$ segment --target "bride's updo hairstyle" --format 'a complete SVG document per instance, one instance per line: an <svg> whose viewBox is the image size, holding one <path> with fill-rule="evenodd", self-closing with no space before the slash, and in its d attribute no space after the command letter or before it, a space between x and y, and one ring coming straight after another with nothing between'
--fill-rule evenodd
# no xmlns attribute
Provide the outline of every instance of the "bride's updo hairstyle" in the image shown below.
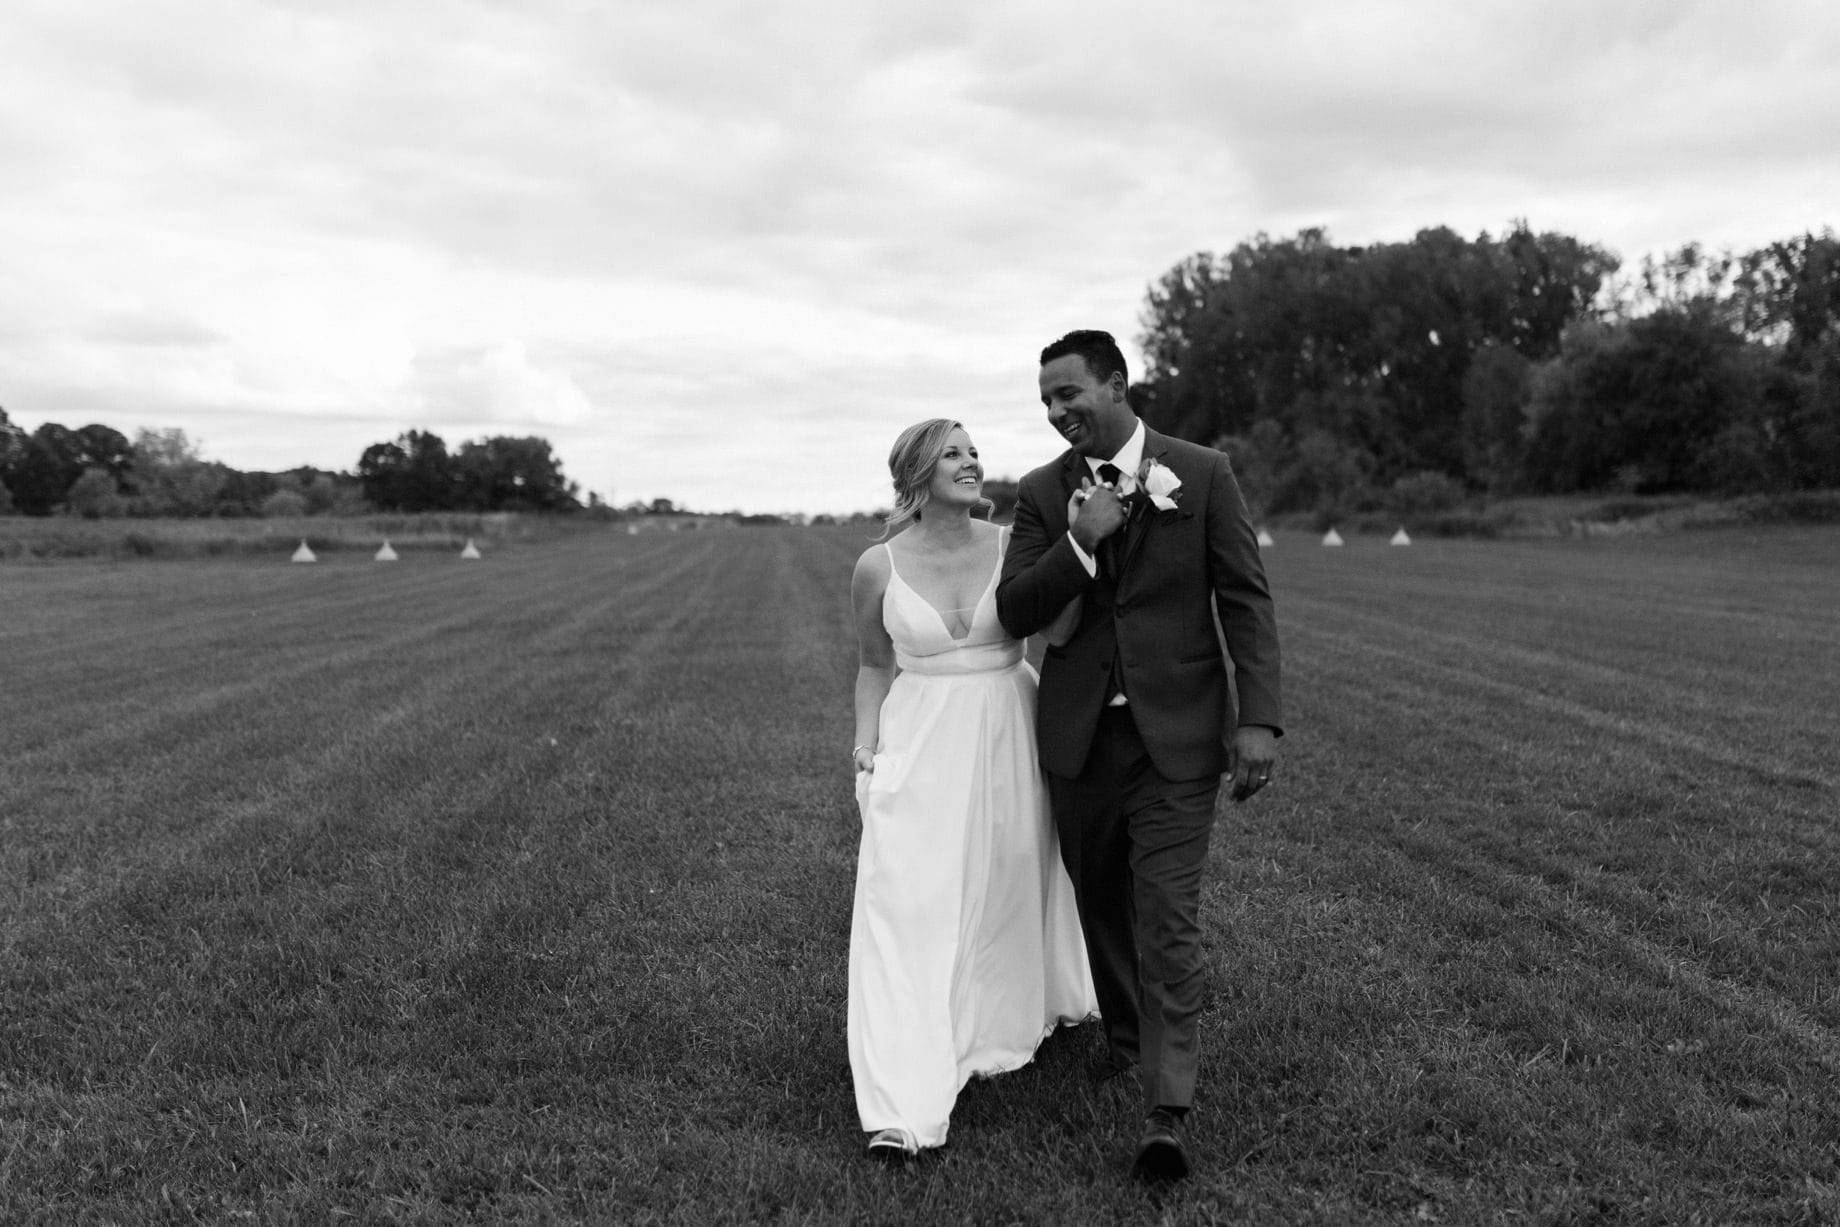
<svg viewBox="0 0 1840 1227"><path fill-rule="evenodd" d="M897 439L890 453L888 463L895 493L895 506L885 521L882 540L921 520L924 507L930 498L930 484L951 431L964 428L959 421L940 418L920 422L905 429ZM987 516L995 505L987 498L981 498L980 508Z"/></svg>

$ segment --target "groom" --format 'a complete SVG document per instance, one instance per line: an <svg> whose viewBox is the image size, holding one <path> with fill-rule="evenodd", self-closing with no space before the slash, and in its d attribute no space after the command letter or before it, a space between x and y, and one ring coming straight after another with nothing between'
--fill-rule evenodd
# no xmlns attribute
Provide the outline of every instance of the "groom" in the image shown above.
<svg viewBox="0 0 1840 1227"><path fill-rule="evenodd" d="M1184 1120L1193 1098L1204 971L1199 924L1201 880L1223 771L1238 802L1269 783L1281 731L1279 650L1273 608L1245 504L1224 454L1147 430L1129 406L1125 360L1109 333L1084 329L1064 336L1041 351L1039 385L1049 422L1070 444L1063 457L1026 475L1020 483L1013 533L996 595L1001 622L1018 639L1044 629L1077 597L1084 603L1072 637L1046 651L1038 692L1038 738L1064 861L1075 888L1114 1073L1141 1080L1147 1119L1132 1165L1140 1179L1177 1180L1189 1172ZM1228 690L1229 664L1239 702Z"/></svg>

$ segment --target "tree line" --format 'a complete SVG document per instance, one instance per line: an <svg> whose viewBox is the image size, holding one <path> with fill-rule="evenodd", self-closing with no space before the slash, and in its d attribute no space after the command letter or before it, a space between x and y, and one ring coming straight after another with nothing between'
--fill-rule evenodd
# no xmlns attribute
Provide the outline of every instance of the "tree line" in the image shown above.
<svg viewBox="0 0 1840 1227"><path fill-rule="evenodd" d="M1309 511L1327 519L1380 508L1408 513L1443 510L1476 493L1748 493L1840 488L1840 240L1824 229L1737 254L1688 244L1625 273L1617 256L1597 244L1515 223L1505 234L1468 240L1441 226L1396 243L1338 247L1318 228L1275 240L1262 234L1223 255L1201 252L1178 262L1149 288L1141 318L1145 368L1131 395L1140 413L1158 429L1232 454L1249 500L1262 515ZM415 429L364 450L352 475L302 467L282 473L245 473L202 458L180 430L140 431L132 441L108 426L17 428L0 408L0 514L115 516L306 514L363 510L568 511L582 505L545 439L490 437L449 448L439 436Z"/></svg>
<svg viewBox="0 0 1840 1227"><path fill-rule="evenodd" d="M61 512L89 517L287 516L395 511L571 511L581 508L578 485L566 479L548 441L535 437L493 437L466 442L451 454L439 436L413 430L364 450L355 475L303 466L282 472L244 472L205 458L181 429L139 430L132 441L112 427L94 424L73 430L52 422L26 433L0 408L0 513L43 516Z"/></svg>
<svg viewBox="0 0 1840 1227"><path fill-rule="evenodd" d="M1439 510L1475 493L1742 493L1840 487L1840 244L1831 231L1804 234L1740 254L1711 253L1692 243L1623 273L1619 259L1599 245L1516 223L1506 234L1466 240L1447 228L1425 229L1406 242L1338 247L1318 228L1276 241L1262 234L1224 254L1198 253L1176 264L1150 287L1141 317L1145 372L1132 394L1142 416L1164 432L1220 447L1234 457L1250 502L1264 515L1309 510L1326 519L1370 509Z"/></svg>
<svg viewBox="0 0 1840 1227"><path fill-rule="evenodd" d="M361 454L356 475L367 500L379 508L406 511L569 511L581 508L578 485L566 479L548 441L538 437L494 437L465 442L451 454L442 438L429 432L410 430L391 442L373 444Z"/></svg>

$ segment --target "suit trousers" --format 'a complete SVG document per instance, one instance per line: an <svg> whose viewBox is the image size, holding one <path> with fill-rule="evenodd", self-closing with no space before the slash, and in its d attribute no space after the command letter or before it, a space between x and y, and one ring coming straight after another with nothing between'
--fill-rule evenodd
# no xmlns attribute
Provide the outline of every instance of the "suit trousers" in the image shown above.
<svg viewBox="0 0 1840 1227"><path fill-rule="evenodd" d="M1198 1062L1198 1024L1206 978L1199 924L1200 893L1220 781L1218 774L1191 781L1169 781L1154 768L1128 706L1106 707L1101 717L1082 774L1075 779L1049 775L1050 793L1063 859L1074 887L1105 1032L1113 1060L1140 1065L1147 1108L1191 1106Z"/></svg>

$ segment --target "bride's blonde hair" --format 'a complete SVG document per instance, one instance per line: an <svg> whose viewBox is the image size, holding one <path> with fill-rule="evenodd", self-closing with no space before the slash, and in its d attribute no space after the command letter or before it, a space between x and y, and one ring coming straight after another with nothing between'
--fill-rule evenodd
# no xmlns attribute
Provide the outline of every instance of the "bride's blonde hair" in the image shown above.
<svg viewBox="0 0 1840 1227"><path fill-rule="evenodd" d="M942 455L946 441L953 430L963 429L961 421L939 418L922 421L906 428L898 437L890 453L888 462L895 493L894 509L885 520L881 539L885 539L921 519L923 510L930 497L930 483ZM995 506L989 498L980 498L979 510L988 515Z"/></svg>

